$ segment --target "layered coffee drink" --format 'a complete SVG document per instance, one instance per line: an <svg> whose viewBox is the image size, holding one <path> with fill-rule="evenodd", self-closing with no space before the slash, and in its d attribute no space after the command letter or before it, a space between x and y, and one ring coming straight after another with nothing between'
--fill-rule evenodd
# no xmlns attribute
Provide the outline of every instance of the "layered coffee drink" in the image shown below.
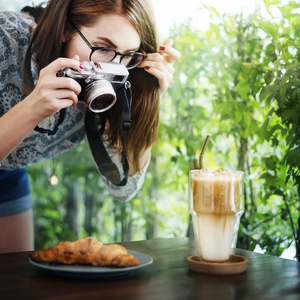
<svg viewBox="0 0 300 300"><path fill-rule="evenodd" d="M190 210L193 220L195 239L201 255L202 259L215 262L223 262L229 260L231 251L232 243L237 241L234 237L238 229L240 217L243 212L242 189L243 172L239 171L228 171L224 169L220 169L213 171L202 169L200 170L192 170L190 173Z"/></svg>

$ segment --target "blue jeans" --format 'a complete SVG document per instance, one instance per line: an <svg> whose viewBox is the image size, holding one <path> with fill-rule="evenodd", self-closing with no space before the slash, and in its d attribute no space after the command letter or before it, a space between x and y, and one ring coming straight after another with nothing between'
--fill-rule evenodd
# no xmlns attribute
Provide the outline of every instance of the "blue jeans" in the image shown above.
<svg viewBox="0 0 300 300"><path fill-rule="evenodd" d="M32 208L32 198L30 192L29 182L27 173L25 168L21 169L15 170L0 170L0 217L7 216L22 212L31 208Z"/></svg>

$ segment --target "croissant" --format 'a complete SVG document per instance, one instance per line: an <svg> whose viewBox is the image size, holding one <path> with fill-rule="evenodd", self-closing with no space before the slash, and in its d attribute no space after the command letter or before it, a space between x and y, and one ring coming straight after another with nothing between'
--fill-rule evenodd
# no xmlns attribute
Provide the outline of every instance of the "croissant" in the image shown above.
<svg viewBox="0 0 300 300"><path fill-rule="evenodd" d="M73 242L66 241L58 243L55 247L33 252L29 255L31 259L37 262L52 262L66 264L93 265L98 266L130 267L139 265L139 260L132 255L128 254L126 248L117 244L103 244L92 237L86 237Z"/></svg>

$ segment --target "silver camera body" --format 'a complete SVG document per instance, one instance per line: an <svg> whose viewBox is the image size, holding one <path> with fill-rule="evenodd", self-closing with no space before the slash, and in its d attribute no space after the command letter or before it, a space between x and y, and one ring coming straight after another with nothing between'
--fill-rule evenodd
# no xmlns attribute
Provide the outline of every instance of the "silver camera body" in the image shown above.
<svg viewBox="0 0 300 300"><path fill-rule="evenodd" d="M74 79L81 85L82 91L78 97L80 100L84 100L87 104L90 110L97 113L103 112L111 108L117 100L116 92L126 81L129 74L125 66L119 63L112 62L108 63L96 63L85 61L81 63L85 68L81 70L77 70L70 68L65 68L58 71L57 77L69 77Z"/></svg>

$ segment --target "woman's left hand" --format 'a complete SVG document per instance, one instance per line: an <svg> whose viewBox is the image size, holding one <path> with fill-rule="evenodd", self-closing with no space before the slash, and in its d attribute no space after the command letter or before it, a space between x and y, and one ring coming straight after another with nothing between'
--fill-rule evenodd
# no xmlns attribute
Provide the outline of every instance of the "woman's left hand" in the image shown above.
<svg viewBox="0 0 300 300"><path fill-rule="evenodd" d="M152 53L148 54L148 57L137 67L143 68L149 73L156 77L158 80L161 94L166 91L169 85L172 80L174 72L173 64L180 58L180 52L173 48L173 40L168 39L164 44L160 46L158 53Z"/></svg>

